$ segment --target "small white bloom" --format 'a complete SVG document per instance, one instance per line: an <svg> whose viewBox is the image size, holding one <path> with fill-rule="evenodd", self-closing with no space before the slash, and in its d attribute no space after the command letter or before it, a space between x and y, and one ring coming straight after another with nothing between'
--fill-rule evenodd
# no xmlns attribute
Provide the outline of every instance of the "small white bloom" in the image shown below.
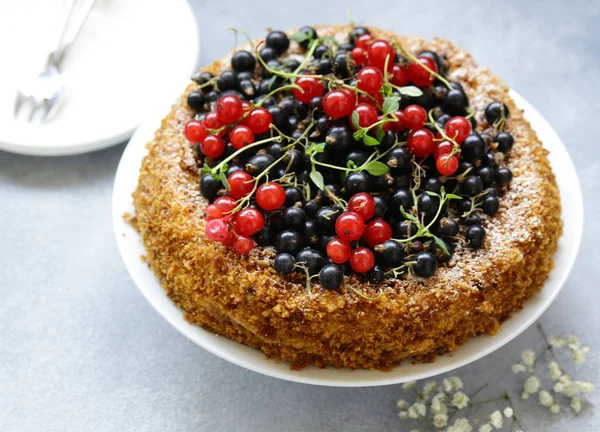
<svg viewBox="0 0 600 432"><path fill-rule="evenodd" d="M447 425L448 417L446 414L435 414L433 418L433 425L437 428L442 428L446 426Z"/></svg>
<svg viewBox="0 0 600 432"><path fill-rule="evenodd" d="M451 404L458 409L463 409L467 407L469 403L469 398L466 394L461 391L455 392L452 398Z"/></svg>
<svg viewBox="0 0 600 432"><path fill-rule="evenodd" d="M443 386L445 391L449 393L450 392L459 390L463 388L463 384L461 379L457 376L453 376L443 380Z"/></svg>
<svg viewBox="0 0 600 432"><path fill-rule="evenodd" d="M553 404L550 408L550 412L554 414L556 414L560 412L560 406L557 404Z"/></svg>
<svg viewBox="0 0 600 432"><path fill-rule="evenodd" d="M584 350L576 349L572 351L572 359L575 364L581 364L585 363L586 359L586 354Z"/></svg>
<svg viewBox="0 0 600 432"><path fill-rule="evenodd" d="M566 339L566 343L570 349L575 349L579 348L580 344L580 341L578 337L574 335L568 335Z"/></svg>
<svg viewBox="0 0 600 432"><path fill-rule="evenodd" d="M404 410L408 409L409 405L409 404L406 400L402 399L399 399L396 405L399 410Z"/></svg>
<svg viewBox="0 0 600 432"><path fill-rule="evenodd" d="M502 413L499 411L494 411L490 416L490 424L495 427L493 428L500 429L503 427L503 420Z"/></svg>
<svg viewBox="0 0 600 432"><path fill-rule="evenodd" d="M590 382L576 381L575 382L575 387L582 393L586 393L588 394L593 392L594 388L594 384Z"/></svg>
<svg viewBox="0 0 600 432"><path fill-rule="evenodd" d="M549 374L552 380L556 381L561 377L562 373L560 367L556 361L553 361L548 364Z"/></svg>
<svg viewBox="0 0 600 432"><path fill-rule="evenodd" d="M576 414L580 413L583 408L583 401L582 399L578 397L575 397L571 399L571 405L570 403L571 408Z"/></svg>
<svg viewBox="0 0 600 432"><path fill-rule="evenodd" d="M566 340L559 336L554 336L550 338L549 343L553 348L561 348L565 346L566 344Z"/></svg>
<svg viewBox="0 0 600 432"><path fill-rule="evenodd" d="M524 391L527 393L533 394L537 392L539 390L540 386L540 382L538 378L534 375L532 375L525 380L524 385Z"/></svg>
<svg viewBox="0 0 600 432"><path fill-rule="evenodd" d="M409 432L421 432L419 430L415 429L414 429Z"/></svg>
<svg viewBox="0 0 600 432"><path fill-rule="evenodd" d="M414 388L416 384L416 381L409 381L411 382L407 382L403 384L402 383L402 388L406 390L408 390Z"/></svg>
<svg viewBox="0 0 600 432"><path fill-rule="evenodd" d="M408 416L411 418L416 419L421 416L425 416L426 414L426 406L422 403L417 402L408 408Z"/></svg>
<svg viewBox="0 0 600 432"><path fill-rule="evenodd" d="M446 395L443 393L438 393L432 398L431 403L431 409L432 413L437 414L447 414L448 410L447 407L444 402L446 401Z"/></svg>
<svg viewBox="0 0 600 432"><path fill-rule="evenodd" d="M535 354L533 350L529 349L523 351L521 356L523 363L527 366L532 366L535 362Z"/></svg>
<svg viewBox="0 0 600 432"><path fill-rule="evenodd" d="M460 418L456 420L455 420L454 424L447 429L447 432L472 432L473 429L468 420L468 419L464 418Z"/></svg>
<svg viewBox="0 0 600 432"><path fill-rule="evenodd" d="M553 390L554 392L559 393L563 393L565 387L563 383L559 382L558 382L554 385Z"/></svg>
<svg viewBox="0 0 600 432"><path fill-rule="evenodd" d="M408 411L399 411L398 416L400 419L404 420L408 419Z"/></svg>
<svg viewBox="0 0 600 432"><path fill-rule="evenodd" d="M514 412L512 408L510 407L506 407L503 412L506 418L512 418L514 414Z"/></svg>
<svg viewBox="0 0 600 432"><path fill-rule="evenodd" d="M426 395L428 395L435 391L437 387L437 385L436 381L429 381L424 385L423 389L423 393Z"/></svg>
<svg viewBox="0 0 600 432"><path fill-rule="evenodd" d="M493 429L491 425L487 423L481 425L478 430L480 432L492 432Z"/></svg>
<svg viewBox="0 0 600 432"><path fill-rule="evenodd" d="M512 372L515 374L521 373L525 373L527 370L526 366L520 363L518 363L513 365L512 366Z"/></svg>
<svg viewBox="0 0 600 432"><path fill-rule="evenodd" d="M528 394L525 390L521 395L521 399L525 400L529 398L529 392Z"/></svg>
<svg viewBox="0 0 600 432"><path fill-rule="evenodd" d="M547 407L548 407L552 406L554 402L554 398L553 397L549 392L545 390L541 390L539 393L539 402L542 406Z"/></svg>

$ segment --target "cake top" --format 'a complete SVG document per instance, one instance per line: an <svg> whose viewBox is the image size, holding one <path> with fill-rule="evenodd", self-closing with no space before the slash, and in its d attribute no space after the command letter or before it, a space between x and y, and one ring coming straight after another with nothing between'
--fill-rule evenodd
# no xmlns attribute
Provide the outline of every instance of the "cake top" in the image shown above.
<svg viewBox="0 0 600 432"><path fill-rule="evenodd" d="M408 273L429 278L451 258L457 241L471 248L481 248L486 242L482 219L494 216L513 175L504 165L515 139L503 129L510 113L501 100L490 103L484 111L489 133L477 133L475 114L460 83L447 80L448 59L432 50L413 53L395 40L375 39L366 27L354 27L348 34L321 38L313 27L305 27L290 35L273 30L257 46L235 52L218 77L204 71L193 78L199 87L187 96L188 107L197 114L184 127L185 136L196 148L201 171L200 192L211 204L206 207L206 235L244 255L255 247L274 247L277 252L273 265L280 274L304 273L310 295L310 283L317 279L325 289L338 289L350 273L376 283Z"/></svg>

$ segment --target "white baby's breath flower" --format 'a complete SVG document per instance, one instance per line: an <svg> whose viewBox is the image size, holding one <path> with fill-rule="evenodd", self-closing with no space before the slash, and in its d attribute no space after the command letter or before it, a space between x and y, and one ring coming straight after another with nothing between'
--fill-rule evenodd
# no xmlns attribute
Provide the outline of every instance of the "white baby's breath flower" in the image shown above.
<svg viewBox="0 0 600 432"><path fill-rule="evenodd" d="M416 381L409 381L411 382L407 382L403 384L402 383L402 388L406 390L409 390L415 387L416 383Z"/></svg>
<svg viewBox="0 0 600 432"><path fill-rule="evenodd" d="M493 429L491 425L487 423L485 423L481 425L478 430L480 432L492 432Z"/></svg>
<svg viewBox="0 0 600 432"><path fill-rule="evenodd" d="M452 398L451 404L459 410L467 407L469 403L469 398L466 394L461 391L455 392Z"/></svg>
<svg viewBox="0 0 600 432"><path fill-rule="evenodd" d="M399 411L398 416L400 419L404 420L408 419L408 411L407 411L401 410L403 411Z"/></svg>
<svg viewBox="0 0 600 432"><path fill-rule="evenodd" d="M525 380L524 385L524 391L527 393L533 394L537 392L539 390L540 386L540 382L538 378L534 375L532 375Z"/></svg>
<svg viewBox="0 0 600 432"><path fill-rule="evenodd" d="M512 372L515 374L521 373L525 373L527 370L526 366L520 363L515 363L517 364L512 365Z"/></svg>
<svg viewBox="0 0 600 432"><path fill-rule="evenodd" d="M590 382L576 381L575 382L575 387L582 393L586 393L588 394L593 392L594 388L594 384Z"/></svg>
<svg viewBox="0 0 600 432"><path fill-rule="evenodd" d="M580 349L576 349L572 351L572 359L575 364L581 364L585 363L586 359L586 354L585 350Z"/></svg>
<svg viewBox="0 0 600 432"><path fill-rule="evenodd" d="M566 342L567 346L571 349L575 349L579 348L580 344L580 342L579 338L575 335L569 335L568 337L567 335Z"/></svg>
<svg viewBox="0 0 600 432"><path fill-rule="evenodd" d="M551 347L556 348L561 348L565 346L566 344L566 340L563 338L559 336L554 336L550 338L549 343Z"/></svg>
<svg viewBox="0 0 600 432"><path fill-rule="evenodd" d="M550 408L550 412L554 414L556 414L560 412L560 406L557 404L553 404Z"/></svg>
<svg viewBox="0 0 600 432"><path fill-rule="evenodd" d="M506 418L512 418L514 414L514 412L512 408L510 407L506 407L503 412Z"/></svg>
<svg viewBox="0 0 600 432"><path fill-rule="evenodd" d="M582 399L578 397L575 397L571 399L571 403L570 404L571 408L576 414L580 413L583 408L583 401Z"/></svg>
<svg viewBox="0 0 600 432"><path fill-rule="evenodd" d="M437 428L442 428L446 426L447 425L448 417L446 414L435 414L433 418L433 425Z"/></svg>
<svg viewBox="0 0 600 432"><path fill-rule="evenodd" d="M560 367L556 361L553 361L548 364L549 374L552 380L556 381L561 377L562 373Z"/></svg>
<svg viewBox="0 0 600 432"><path fill-rule="evenodd" d="M545 390L541 390L539 393L538 397L539 401L540 404L545 407L549 407L553 405L554 401L553 397L549 392Z"/></svg>
<svg viewBox="0 0 600 432"><path fill-rule="evenodd" d="M444 402L446 401L446 395L443 393L438 393L432 398L431 403L431 409L432 413L437 414L447 414L448 410L447 407Z"/></svg>
<svg viewBox="0 0 600 432"><path fill-rule="evenodd" d="M409 405L409 404L406 400L402 399L399 399L396 405L399 410L404 410L408 409Z"/></svg>
<svg viewBox="0 0 600 432"><path fill-rule="evenodd" d="M428 395L435 391L437 387L437 385L436 381L432 381L434 380L426 382L423 388L423 393L426 395Z"/></svg>
<svg viewBox="0 0 600 432"><path fill-rule="evenodd" d="M502 413L499 411L494 411L490 416L490 424L495 427L493 428L500 429L503 427L503 420Z"/></svg>
<svg viewBox="0 0 600 432"><path fill-rule="evenodd" d="M456 420L455 420L454 424L447 429L447 432L472 432L473 429L468 420L468 419L464 418L460 418Z"/></svg>
<svg viewBox="0 0 600 432"><path fill-rule="evenodd" d="M461 379L457 376L453 376L443 380L443 384L444 390L448 393L450 392L459 390L463 388L463 384Z"/></svg>
<svg viewBox="0 0 600 432"><path fill-rule="evenodd" d="M411 418L416 419L420 417L421 416L425 416L426 414L426 406L422 403L417 402L409 407L408 412L408 416Z"/></svg>
<svg viewBox="0 0 600 432"><path fill-rule="evenodd" d="M528 366L532 366L535 362L535 354L533 350L529 349L523 351L521 357L524 365Z"/></svg>
<svg viewBox="0 0 600 432"><path fill-rule="evenodd" d="M564 394L569 397L575 396L577 392L577 387L575 382L570 375L564 374L559 378L559 381L555 384L554 389L555 392Z"/></svg>
<svg viewBox="0 0 600 432"><path fill-rule="evenodd" d="M529 393L528 393L525 391L524 390L521 394L521 399L523 399L524 400L529 399Z"/></svg>

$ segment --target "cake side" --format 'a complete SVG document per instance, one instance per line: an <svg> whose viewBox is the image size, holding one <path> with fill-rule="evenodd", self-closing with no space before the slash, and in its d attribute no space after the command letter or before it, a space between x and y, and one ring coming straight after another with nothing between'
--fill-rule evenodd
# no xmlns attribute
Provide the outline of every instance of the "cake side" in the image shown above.
<svg viewBox="0 0 600 432"><path fill-rule="evenodd" d="M413 357L424 361L431 360L438 354L456 349L471 336L481 333L494 333L511 312L522 308L524 302L541 288L552 267L552 259L561 231L559 194L544 149L529 125L509 96L506 86L488 70L478 68L469 54L449 42L439 39L427 44L419 38L398 38L404 47L414 52L429 48L447 56L450 62L449 77L462 83L477 112L480 130L487 128L482 112L490 101L503 100L512 113L505 127L516 139L508 163L515 176L502 200L500 211L484 223L488 235L485 247L478 250L457 246L453 259L428 280L413 276L385 281L379 285L361 283L356 289L366 297L344 288L339 292L323 290L318 284L313 286L314 300L307 295L303 280L291 281L278 275L271 266L274 251L257 247L247 256L238 255L219 244L208 241L204 234L203 208L208 204L198 191L199 174L192 148L182 134L183 127L192 115L185 103L185 96L194 89L192 84L163 122L148 150L141 169L138 187L134 193L137 222L152 267L170 297L184 311L187 319L219 334L260 349L270 357L290 361L297 367L309 365L378 369L388 368L405 358ZM317 28L321 35L347 33L348 26ZM207 69L217 74L227 62L227 57ZM397 36L371 28L375 35L392 39Z"/></svg>

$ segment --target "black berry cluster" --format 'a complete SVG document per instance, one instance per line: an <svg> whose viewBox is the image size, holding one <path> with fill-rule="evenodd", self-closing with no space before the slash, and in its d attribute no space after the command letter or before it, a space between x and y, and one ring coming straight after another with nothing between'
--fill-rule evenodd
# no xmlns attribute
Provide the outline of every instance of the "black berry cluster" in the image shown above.
<svg viewBox="0 0 600 432"><path fill-rule="evenodd" d="M486 232L482 225L482 215L493 216L500 208L499 198L513 178L510 170L503 166L503 154L510 151L515 140L504 128L509 112L503 102L492 102L484 111L489 133L475 133L476 122L467 96L459 83L447 81L448 61L444 56L428 50L413 56L397 42L375 39L365 27L354 27L345 43L337 43L333 37L320 37L315 29L308 27L289 37L281 31L272 31L253 52L238 50L231 59L231 68L216 77L206 71L193 77L199 88L188 95L188 105L197 115L185 125L184 135L196 148L201 170L200 193L212 203L206 207L206 236L211 240L221 242L243 255L256 246L273 246L277 252L273 267L281 274L303 271L308 281L316 277L327 290L341 287L347 274L364 275L372 284L410 272L421 277L433 276L438 266L450 260L458 242L475 249L484 246ZM303 57L288 54L291 38L303 49Z"/></svg>

